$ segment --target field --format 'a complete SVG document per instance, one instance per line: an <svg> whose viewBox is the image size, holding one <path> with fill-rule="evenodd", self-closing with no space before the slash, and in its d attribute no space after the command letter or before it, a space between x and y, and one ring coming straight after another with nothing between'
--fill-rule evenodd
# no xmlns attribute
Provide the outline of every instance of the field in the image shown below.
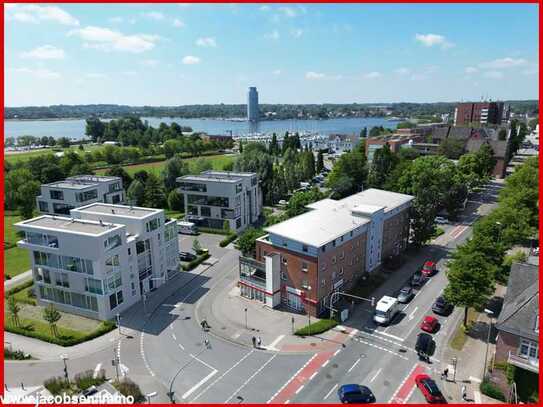
<svg viewBox="0 0 543 407"><path fill-rule="evenodd" d="M51 148L47 148L39 150L25 152L15 153L8 153L4 155L5 161L13 164L17 162L26 160L30 158L56 152ZM102 148L102 146L96 145L84 145L84 152L87 152L95 150L98 148ZM76 147L72 147L68 149L59 149L65 152L71 149L79 154L80 150Z"/></svg>
<svg viewBox="0 0 543 407"><path fill-rule="evenodd" d="M7 212L6 211L4 218L4 269L5 275L12 277L30 269L30 258L27 250L16 247L18 246L12 247L20 238L17 236L15 228L13 225L21 220L20 216Z"/></svg>

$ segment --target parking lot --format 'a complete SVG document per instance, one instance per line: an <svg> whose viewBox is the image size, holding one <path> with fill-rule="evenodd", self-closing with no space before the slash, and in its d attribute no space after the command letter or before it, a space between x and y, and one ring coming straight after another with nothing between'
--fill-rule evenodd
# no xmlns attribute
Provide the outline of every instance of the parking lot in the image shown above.
<svg viewBox="0 0 543 407"><path fill-rule="evenodd" d="M197 235L192 235L178 234L179 246L179 252L188 252L194 254L193 245L194 240L197 238L202 248L208 249L211 256L220 260L230 249L226 247L224 248L220 247L219 244L225 237L224 235L205 233L201 233Z"/></svg>

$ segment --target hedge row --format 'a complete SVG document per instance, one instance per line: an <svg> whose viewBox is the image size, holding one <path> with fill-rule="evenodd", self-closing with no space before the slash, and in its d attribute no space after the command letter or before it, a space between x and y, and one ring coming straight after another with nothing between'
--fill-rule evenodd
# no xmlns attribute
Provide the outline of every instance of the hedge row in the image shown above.
<svg viewBox="0 0 543 407"><path fill-rule="evenodd" d="M12 288L4 293L6 297L13 295L33 285L33 281L32 279L30 280L25 282L17 286Z"/></svg>
<svg viewBox="0 0 543 407"><path fill-rule="evenodd" d="M300 336L305 336L319 334L327 331L333 328L338 325L338 321L331 319L323 319L299 329L294 334Z"/></svg>
<svg viewBox="0 0 543 407"><path fill-rule="evenodd" d="M116 328L116 324L110 321L103 321L99 327L94 331L88 334L78 338L71 338L67 339L52 337L46 334L39 332L29 330L19 327L8 325L4 326L5 331L41 340L50 343L56 344L65 347L71 346L82 343L100 336L109 332Z"/></svg>
<svg viewBox="0 0 543 407"><path fill-rule="evenodd" d="M505 402L506 400L505 396L501 390L493 383L486 379L480 384L480 392L491 398Z"/></svg>
<svg viewBox="0 0 543 407"><path fill-rule="evenodd" d="M221 241L219 244L220 247L224 247L231 243L232 242L237 238L237 234L231 234Z"/></svg>
<svg viewBox="0 0 543 407"><path fill-rule="evenodd" d="M197 256L197 258L182 266L184 271L189 271L193 269L204 261L210 257L210 256L209 252L208 252L201 255Z"/></svg>
<svg viewBox="0 0 543 407"><path fill-rule="evenodd" d="M202 233L207 233L223 235L230 235L231 233L229 230L221 229L210 228L206 227L202 227L198 226L198 231Z"/></svg>

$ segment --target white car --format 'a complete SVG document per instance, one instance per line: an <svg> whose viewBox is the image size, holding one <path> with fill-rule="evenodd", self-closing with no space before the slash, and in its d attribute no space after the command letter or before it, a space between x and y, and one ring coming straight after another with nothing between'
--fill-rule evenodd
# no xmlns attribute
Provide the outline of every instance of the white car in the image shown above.
<svg viewBox="0 0 543 407"><path fill-rule="evenodd" d="M447 219L443 217L439 216L435 218L435 223L440 224L447 224L449 223Z"/></svg>

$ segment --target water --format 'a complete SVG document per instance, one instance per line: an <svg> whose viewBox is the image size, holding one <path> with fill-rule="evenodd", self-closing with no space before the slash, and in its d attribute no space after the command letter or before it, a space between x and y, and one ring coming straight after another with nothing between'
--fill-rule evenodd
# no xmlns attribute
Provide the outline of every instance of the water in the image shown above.
<svg viewBox="0 0 543 407"><path fill-rule="evenodd" d="M216 119L194 119L149 117L142 119L148 121L151 126L158 127L161 122L170 123L174 121L183 126L190 126L194 131L212 134L227 134L231 131L234 136L257 132L262 133L270 133L275 132L282 135L285 131L294 132L308 132L324 134L340 133L345 134L358 134L365 126L369 130L375 126L382 126L388 128L395 128L397 121L389 121L384 118L344 118L321 120L296 120L292 119L286 120L262 121L256 124L251 124L245 121L236 121ZM24 135L29 135L38 137L51 136L55 138L64 137L79 139L84 138L85 126L85 119L77 120L54 120L4 121L4 137L18 137Z"/></svg>

